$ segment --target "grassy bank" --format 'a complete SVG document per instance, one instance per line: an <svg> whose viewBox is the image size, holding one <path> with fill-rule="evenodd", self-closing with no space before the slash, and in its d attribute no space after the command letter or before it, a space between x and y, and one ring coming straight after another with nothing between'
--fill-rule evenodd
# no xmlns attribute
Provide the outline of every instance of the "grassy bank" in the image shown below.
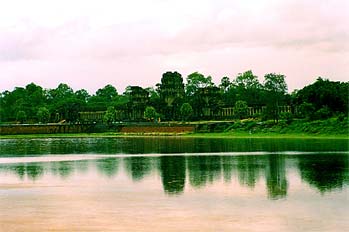
<svg viewBox="0 0 349 232"><path fill-rule="evenodd" d="M277 123L272 122L274 121L265 121L263 122L255 120L245 120L239 121L233 124L225 130L225 132L238 133L261 134L291 135L295 135L322 136L344 136L348 137L349 133L349 120L339 120L336 118L331 118L326 120L309 121L301 120L296 120L288 122L284 120Z"/></svg>
<svg viewBox="0 0 349 232"><path fill-rule="evenodd" d="M240 120L229 123L218 132L210 132L204 131L193 133L118 133L114 132L92 133L72 133L50 134L34 134L12 135L1 135L0 139L15 138L84 138L88 137L101 138L115 137L144 136L180 136L187 137L210 138L288 138L331 139L349 139L349 122L347 118L344 120L339 120L336 118L331 118L326 120L313 121L295 120L290 122L282 121L275 123L272 121L260 121L252 119Z"/></svg>
<svg viewBox="0 0 349 232"><path fill-rule="evenodd" d="M274 133L259 133L251 134L248 132L222 132L218 133L195 133L179 134L151 133L147 134L133 133L128 134L114 133L89 133L67 134L37 134L15 135L4 135L0 136L0 139L24 139L47 138L105 138L128 137L147 137L152 136L165 137L169 137L171 136L176 137L199 138L261 138L284 139L345 139L349 139L348 135L344 135L336 134L337 135L329 134L315 134L293 133L284 134Z"/></svg>
<svg viewBox="0 0 349 232"><path fill-rule="evenodd" d="M184 135L185 137L206 138L261 138L282 139L345 139L349 139L348 135L343 135L335 134L337 135L329 134L316 134L294 133L283 134L275 133L257 133L251 134L248 132L222 132L220 133L196 133Z"/></svg>

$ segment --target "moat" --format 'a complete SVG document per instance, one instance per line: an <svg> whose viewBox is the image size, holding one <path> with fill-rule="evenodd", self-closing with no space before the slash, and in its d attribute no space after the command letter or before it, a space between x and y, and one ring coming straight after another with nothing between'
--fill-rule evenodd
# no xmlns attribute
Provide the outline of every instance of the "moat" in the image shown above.
<svg viewBox="0 0 349 232"><path fill-rule="evenodd" d="M0 231L8 231L179 231L305 231L309 230L324 231L349 231L349 147L347 139L214 139L175 137L131 137L127 138L60 138L38 139L0 139L0 203L2 207L0 215Z"/></svg>

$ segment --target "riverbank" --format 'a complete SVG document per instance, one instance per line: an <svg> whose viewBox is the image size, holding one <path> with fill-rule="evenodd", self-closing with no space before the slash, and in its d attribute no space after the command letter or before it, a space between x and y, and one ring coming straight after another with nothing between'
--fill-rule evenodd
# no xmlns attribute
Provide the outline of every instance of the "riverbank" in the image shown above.
<svg viewBox="0 0 349 232"><path fill-rule="evenodd" d="M339 134L334 135L332 134L315 134L293 133L286 134L272 133L261 133L251 134L247 132L238 132L234 133L230 132L212 133L183 133L179 134L171 133L116 133L107 132L103 133L81 133L59 134L34 134L12 135L1 135L0 139L24 139L47 138L99 138L134 137L149 137L153 136L160 137L169 137L208 138L224 138L228 139L241 138L260 138L285 139L345 139L349 139L349 135Z"/></svg>
<svg viewBox="0 0 349 232"><path fill-rule="evenodd" d="M79 133L38 133L18 134L0 135L0 139L17 138L71 138L98 137L127 137L131 136L135 137L150 136L174 136L189 137L212 138L291 138L302 138L319 139L323 138L330 139L349 139L349 123L347 119L343 120L339 120L336 118L330 118L332 119L313 121L295 120L291 122L283 121L276 123L272 121L259 121L254 119L250 119L233 121L219 121L193 122L179 125L174 123L166 126L154 124L146 126L134 124L130 126L126 126L122 129L105 132L92 133L87 132Z"/></svg>

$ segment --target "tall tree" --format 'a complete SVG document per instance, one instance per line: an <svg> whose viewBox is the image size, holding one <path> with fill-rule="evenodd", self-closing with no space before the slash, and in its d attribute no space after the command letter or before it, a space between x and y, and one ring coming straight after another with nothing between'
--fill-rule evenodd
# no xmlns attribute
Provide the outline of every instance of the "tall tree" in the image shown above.
<svg viewBox="0 0 349 232"><path fill-rule="evenodd" d="M90 111L106 111L109 106L114 106L113 101L118 98L118 94L116 88L109 84L104 87L97 90L95 94L88 99L88 103L87 108Z"/></svg>
<svg viewBox="0 0 349 232"><path fill-rule="evenodd" d="M279 105L281 104L284 97L287 92L287 85L285 81L285 75L281 74L270 73L265 75L264 86L267 96L267 103L268 113L270 113L274 120L274 121L278 122L279 118Z"/></svg>
<svg viewBox="0 0 349 232"><path fill-rule="evenodd" d="M108 102L111 102L117 95L118 97L118 93L115 87L109 84L104 87L96 91L96 96L99 97Z"/></svg>
<svg viewBox="0 0 349 232"><path fill-rule="evenodd" d="M72 88L66 84L60 83L56 89L49 90L48 93L49 110L54 116L54 121L61 120L65 120L69 122L74 122L78 120L78 112L83 110L84 102L76 97Z"/></svg>
<svg viewBox="0 0 349 232"><path fill-rule="evenodd" d="M213 82L212 81L212 77L210 76L205 77L203 74L196 72L195 72L187 76L186 92L186 95L190 97L192 96L200 89L212 86L214 86Z"/></svg>
<svg viewBox="0 0 349 232"><path fill-rule="evenodd" d="M75 92L75 94L76 98L86 103L87 103L91 96L90 95L87 91L88 90L82 89L81 89Z"/></svg>
<svg viewBox="0 0 349 232"><path fill-rule="evenodd" d="M222 78L220 83L219 88L223 91L221 92L226 93L229 89L232 84L232 83L229 78L229 77L226 76Z"/></svg>
<svg viewBox="0 0 349 232"><path fill-rule="evenodd" d="M249 106L256 106L261 105L261 84L260 84L257 76L253 74L254 73L250 70L247 71L243 73L239 73L235 80L234 79L234 84L236 87L237 100L241 100L246 101Z"/></svg>

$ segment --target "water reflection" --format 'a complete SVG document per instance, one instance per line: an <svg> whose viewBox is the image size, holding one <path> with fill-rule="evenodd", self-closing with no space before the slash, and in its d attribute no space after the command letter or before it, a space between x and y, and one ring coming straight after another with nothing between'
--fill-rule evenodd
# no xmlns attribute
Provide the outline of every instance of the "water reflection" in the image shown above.
<svg viewBox="0 0 349 232"><path fill-rule="evenodd" d="M125 169L126 171L131 177L133 181L139 181L143 179L143 178L151 173L153 166L152 162L154 158L148 157L128 157L124 159Z"/></svg>
<svg viewBox="0 0 349 232"><path fill-rule="evenodd" d="M221 157L219 156L194 156L192 157L188 157L187 160L188 164L189 180L190 184L194 187L199 188L204 186L209 183L214 183L212 182L220 178L222 167Z"/></svg>
<svg viewBox="0 0 349 232"><path fill-rule="evenodd" d="M179 194L183 192L184 190L186 175L186 161L184 156L177 156L171 157L167 156L159 157L160 161L159 171L160 173L162 182L165 193L170 194Z"/></svg>
<svg viewBox="0 0 349 232"><path fill-rule="evenodd" d="M261 156L240 156L236 158L237 162L238 176L240 184L246 186L253 188L254 188L257 181L259 180L262 173L265 170L266 162L265 158Z"/></svg>
<svg viewBox="0 0 349 232"><path fill-rule="evenodd" d="M110 178L114 177L117 173L119 168L119 160L121 159L113 158L108 158L106 159L97 160L96 162L97 168L99 171L101 173Z"/></svg>
<svg viewBox="0 0 349 232"><path fill-rule="evenodd" d="M61 138L39 139L0 139L0 157L36 156L52 154L86 154L90 153L97 154L150 154L159 153L163 154L174 153L196 153L219 152L240 152L263 151L273 152L282 151L349 151L349 145L348 140L329 140L297 139L208 139L202 138L170 137L151 137L139 138L135 137L127 138L117 138Z"/></svg>
<svg viewBox="0 0 349 232"><path fill-rule="evenodd" d="M284 156L278 155L271 155L269 156L268 157L268 162L266 172L266 180L268 191L268 196L272 199L277 199L286 197L288 184L286 177L285 160Z"/></svg>
<svg viewBox="0 0 349 232"><path fill-rule="evenodd" d="M164 193L171 195L178 195L183 193L187 187L201 189L216 182L222 181L228 185L235 177L243 187L254 189L257 182L264 181L268 198L273 200L287 198L289 182L287 172L299 173L299 178L304 182L321 193L342 189L349 186L349 155L345 153L334 153L332 154L282 155L278 154L258 155L220 156L197 155L149 157L145 156L127 157L112 157L93 160L47 162L9 164L0 164L0 176L9 175L15 175L20 180L38 181L46 174L60 177L62 180L66 180L75 173L82 175L95 171L109 178L117 178L120 169L136 184L148 176L153 177L160 176Z"/></svg>
<svg viewBox="0 0 349 232"><path fill-rule="evenodd" d="M348 185L349 181L349 160L348 156L336 154L332 154L331 157L325 155L313 156L304 157L306 156L300 156L298 166L299 170L302 180L317 188L321 193L335 189L341 189L344 185Z"/></svg>

